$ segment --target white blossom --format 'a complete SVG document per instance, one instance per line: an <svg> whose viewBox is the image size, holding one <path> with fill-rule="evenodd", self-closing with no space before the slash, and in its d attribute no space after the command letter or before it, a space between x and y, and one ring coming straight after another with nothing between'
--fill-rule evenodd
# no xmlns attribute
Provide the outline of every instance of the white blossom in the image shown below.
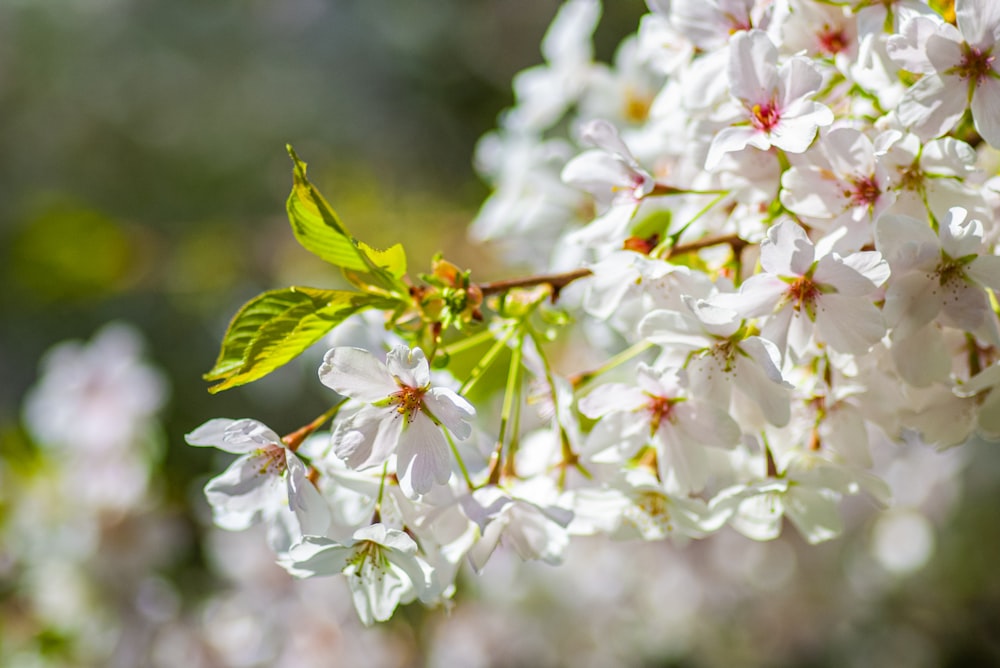
<svg viewBox="0 0 1000 668"><path fill-rule="evenodd" d="M319 371L320 382L332 389L365 405L347 420L341 421L333 435L334 452L352 468L362 469L380 465L395 453L397 474L401 483L415 494L425 494L435 485L444 485L451 476L451 459L443 428L447 428L456 438L469 438L475 408L449 388L431 386L429 366L422 350L396 346L388 354L384 364L367 351L348 347L332 348L326 355Z"/></svg>

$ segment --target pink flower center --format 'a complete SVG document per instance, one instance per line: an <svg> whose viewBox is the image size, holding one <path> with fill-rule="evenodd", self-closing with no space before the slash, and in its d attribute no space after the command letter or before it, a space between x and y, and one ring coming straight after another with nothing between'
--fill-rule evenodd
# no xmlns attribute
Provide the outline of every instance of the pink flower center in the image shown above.
<svg viewBox="0 0 1000 668"><path fill-rule="evenodd" d="M651 434L655 434L664 419L670 420L674 401L666 397L654 396L650 395L650 400L646 407L650 414L650 430Z"/></svg>
<svg viewBox="0 0 1000 668"><path fill-rule="evenodd" d="M804 276L797 279L790 284L787 294L789 300L793 302L795 310L799 310L804 305L809 309L821 292L818 286L809 278Z"/></svg>
<svg viewBox="0 0 1000 668"><path fill-rule="evenodd" d="M850 200L854 206L860 206L873 207L877 201L882 192L880 186L873 175L850 180L854 190L846 190L844 193Z"/></svg>
<svg viewBox="0 0 1000 668"><path fill-rule="evenodd" d="M751 124L759 130L770 132L775 125L780 121L780 112L773 103L766 103L765 105L755 104L751 109Z"/></svg>
<svg viewBox="0 0 1000 668"><path fill-rule="evenodd" d="M849 40L843 29L837 29L825 24L822 30L817 36L820 52L830 55L834 55L843 51L848 47Z"/></svg>
<svg viewBox="0 0 1000 668"><path fill-rule="evenodd" d="M407 422L412 422L416 414L421 410L423 398L426 388L418 388L402 385L400 390L390 395L390 403L396 406L396 411L400 414L406 417Z"/></svg>
<svg viewBox="0 0 1000 668"><path fill-rule="evenodd" d="M958 75L961 79L972 82L975 86L981 85L993 72L992 67L995 57L990 49L983 51L964 42L962 46L963 55L961 63L946 72Z"/></svg>
<svg viewBox="0 0 1000 668"><path fill-rule="evenodd" d="M729 34L733 35L741 31L749 31L752 27L752 23L751 18L747 15L740 17L734 14L726 12L723 17L729 22Z"/></svg>
<svg viewBox="0 0 1000 668"><path fill-rule="evenodd" d="M281 475L287 469L286 452L284 447L276 445L268 445L256 452L260 466L258 470L260 475Z"/></svg>

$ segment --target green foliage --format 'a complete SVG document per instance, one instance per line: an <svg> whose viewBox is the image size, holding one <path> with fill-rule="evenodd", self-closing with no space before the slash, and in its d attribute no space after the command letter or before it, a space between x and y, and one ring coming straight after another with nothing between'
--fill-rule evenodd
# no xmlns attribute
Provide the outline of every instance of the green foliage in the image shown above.
<svg viewBox="0 0 1000 668"><path fill-rule="evenodd" d="M222 381L210 388L213 393L259 379L297 356L347 317L384 300L378 297L357 292L299 287L265 292L244 305L232 320L224 338L220 354L213 369L203 376L210 381Z"/></svg>
<svg viewBox="0 0 1000 668"><path fill-rule="evenodd" d="M385 251L378 251L352 237L348 232L334 210L306 176L306 164L299 159L293 149L289 145L288 150L294 164L293 177L293 188L287 202L287 209L291 225L296 238L303 247L327 262L343 269L353 284L367 287L366 291L380 291L386 294L404 294L407 288L400 280L406 272L406 259L404 249L398 243Z"/></svg>
<svg viewBox="0 0 1000 668"><path fill-rule="evenodd" d="M409 288L403 281L408 266L403 247L397 244L386 250L377 250L351 236L334 210L306 176L306 166L289 145L288 150L293 162L293 188L287 202L287 210L294 235L302 246L325 261L339 268L358 291L331 290L305 287L295 287L263 293L244 305L232 320L224 337L220 353L214 367L203 377L209 381L220 381L208 389L214 393L257 380L293 359L352 314L371 307L393 310L400 310L409 300Z"/></svg>

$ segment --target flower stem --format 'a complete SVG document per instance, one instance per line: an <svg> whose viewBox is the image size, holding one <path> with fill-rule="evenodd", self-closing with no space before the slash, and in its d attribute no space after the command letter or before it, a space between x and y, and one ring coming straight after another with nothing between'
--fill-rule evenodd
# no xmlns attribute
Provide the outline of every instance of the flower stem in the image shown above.
<svg viewBox="0 0 1000 668"><path fill-rule="evenodd" d="M664 239L650 254L651 257L659 257L664 256L668 258L680 253L689 251L676 249L683 249L688 245L673 246L677 239L692 225L725 198L728 192L722 192L715 197L689 220L685 223L681 229Z"/></svg>
<svg viewBox="0 0 1000 668"><path fill-rule="evenodd" d="M512 445L516 437L512 437L508 447L506 463L503 456L503 447L507 439L507 433L515 407L515 398L520 399L519 389L521 376L521 366L524 337L524 331L519 329L519 335L513 347L501 411L501 418L497 446L491 466L490 474L488 479L490 484L495 484L499 482L501 470L509 474L514 474L512 459Z"/></svg>
<svg viewBox="0 0 1000 668"><path fill-rule="evenodd" d="M725 244L729 245L733 250L734 255L738 255L741 250L750 244L736 234L731 234L712 237L708 237L688 243L672 247L667 250L666 256L668 259L675 256L700 250L710 247Z"/></svg>
<svg viewBox="0 0 1000 668"><path fill-rule="evenodd" d="M487 329L466 338L458 340L443 346L438 351L444 354L453 355L468 350L488 341L493 340L494 334Z"/></svg>
<svg viewBox="0 0 1000 668"><path fill-rule="evenodd" d="M641 354L653 346L651 342L644 340L632 345L627 349L615 355L599 368L582 372L570 377L569 379L574 390L577 390L589 383L595 378L611 370Z"/></svg>
<svg viewBox="0 0 1000 668"><path fill-rule="evenodd" d="M502 337L498 338L494 344L473 369L468 378L459 389L458 393L464 395L468 393L478 381L489 367L493 364L500 353L506 346L507 342L513 337L516 332L517 328L512 326L508 330Z"/></svg>
<svg viewBox="0 0 1000 668"><path fill-rule="evenodd" d="M472 491L475 487L471 479L466 466L454 441L451 434L447 429L443 429L443 431L458 465L468 489Z"/></svg>
<svg viewBox="0 0 1000 668"><path fill-rule="evenodd" d="M308 424L282 437L281 440L288 449L293 452L297 451L306 438L318 429L325 423L336 415L347 400L345 399L333 406L321 415Z"/></svg>

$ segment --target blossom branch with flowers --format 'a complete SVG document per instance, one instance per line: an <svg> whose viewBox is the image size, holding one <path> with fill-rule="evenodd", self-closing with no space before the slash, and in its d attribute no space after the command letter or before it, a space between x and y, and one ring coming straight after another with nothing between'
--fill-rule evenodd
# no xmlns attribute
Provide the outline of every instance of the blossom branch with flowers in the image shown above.
<svg viewBox="0 0 1000 668"><path fill-rule="evenodd" d="M776 538L786 519L812 544L840 533L839 501L860 493L887 504L892 490L871 470L873 449L914 435L931 447L954 447L974 435L999 438L1000 313L1000 176L996 174L1000 16L991 0L945 3L794 0L650 1L639 32L626 38L612 67L593 61L590 39L601 10L599 0L566 0L542 42L547 63L515 78L516 104L480 145L479 164L494 190L471 227L475 237L537 270L532 276L483 283L440 256L431 260L431 272L412 278L402 245L379 251L354 236L313 184L293 150L293 189L286 205L294 235L304 248L340 270L351 289L299 287L270 291L248 302L232 319L209 379L213 393L260 379L350 321L371 323L371 350L335 345L325 354L318 380L342 398L329 412L283 439L255 420L212 420L187 435L190 445L218 447L241 457L205 487L217 524L231 530L265 522L279 563L298 578L346 573L363 622L385 621L402 602L438 604L451 596L463 560L479 572L502 545L524 558L558 563L573 536L603 533L615 539L701 540L727 525L756 541ZM369 513L348 513L341 506L347 489ZM649 104L638 104L635 91L649 91ZM362 317L365 311L382 312L381 323Z"/></svg>

